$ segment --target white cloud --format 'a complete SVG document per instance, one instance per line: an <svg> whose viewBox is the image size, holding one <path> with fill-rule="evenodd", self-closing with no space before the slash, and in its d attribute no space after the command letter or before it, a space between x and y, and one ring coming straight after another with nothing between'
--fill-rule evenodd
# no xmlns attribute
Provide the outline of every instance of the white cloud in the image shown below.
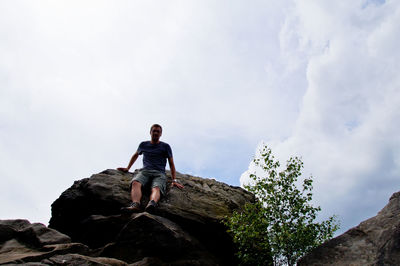
<svg viewBox="0 0 400 266"><path fill-rule="evenodd" d="M74 181L107 168L117 167L125 164L141 140L148 138L148 126L157 121L165 127L163 139L173 144L176 163L179 171L214 177L237 185L238 177L245 167L258 137L267 132L277 136L289 128L279 120L272 119L274 110L281 108L282 101L279 91L269 86L265 71L265 60L274 61L273 55L279 50L277 35L282 2L278 1L268 3L258 2L244 6L239 2L229 4L210 2L143 3L100 1L43 1L39 2L21 1L2 1L0 9L0 55L2 59L0 63L0 164L1 184L4 200L0 206L3 219L15 215L44 222L49 219L50 203ZM18 186L25 196L17 202L12 196ZM256 124L268 117L269 123L261 126ZM11 213L9 206L20 206ZM26 200L36 208L26 206ZM286 118L293 116L294 110Z"/></svg>
<svg viewBox="0 0 400 266"><path fill-rule="evenodd" d="M267 142L282 161L293 155L302 156L306 166L305 175L313 174L315 178L315 200L324 209L324 217L334 213L339 214L344 229L354 226L363 220L376 214L386 203L390 196L400 184L398 177L400 172L399 157L399 128L396 122L400 117L400 105L399 80L396 70L400 68L397 48L400 41L397 27L400 17L400 6L393 1L380 5L367 5L363 7L362 2L298 1L290 16L296 17L288 19L301 23L297 26L284 25L283 30L297 28L299 43L298 47L283 46L291 53L298 52L300 58L307 54L307 87L295 127L291 135L283 141L273 139ZM293 32L280 32L292 36ZM242 177L242 183L246 180L245 173ZM281 42L285 40L285 36L281 36Z"/></svg>

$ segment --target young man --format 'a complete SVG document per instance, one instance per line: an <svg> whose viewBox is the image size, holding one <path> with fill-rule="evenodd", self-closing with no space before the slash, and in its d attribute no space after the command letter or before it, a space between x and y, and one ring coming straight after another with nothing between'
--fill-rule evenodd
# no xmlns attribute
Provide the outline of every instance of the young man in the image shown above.
<svg viewBox="0 0 400 266"><path fill-rule="evenodd" d="M127 173L139 156L143 154L143 167L133 179L131 183L131 196L132 202L130 206L123 208L126 211L139 212L141 209L140 203L142 195L142 187L150 185L151 191L150 200L145 209L148 212L152 212L157 208L161 195L166 195L166 184L167 178L165 172L166 161L168 160L172 177L172 185L182 189L183 185L177 183L176 176L176 172L171 149L169 144L162 142L159 140L162 134L162 127L157 124L153 124L150 129L151 141L147 141L141 142L137 150L132 157L127 167L121 167L116 169Z"/></svg>

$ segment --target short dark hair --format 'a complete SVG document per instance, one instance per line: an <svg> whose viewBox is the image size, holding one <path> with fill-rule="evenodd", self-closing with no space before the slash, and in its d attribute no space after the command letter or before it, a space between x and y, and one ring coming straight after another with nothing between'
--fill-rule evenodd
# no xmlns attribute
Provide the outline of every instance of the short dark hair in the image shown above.
<svg viewBox="0 0 400 266"><path fill-rule="evenodd" d="M162 133L162 129L161 125L157 124L153 124L150 129L150 133L154 127L159 127L161 130Z"/></svg>

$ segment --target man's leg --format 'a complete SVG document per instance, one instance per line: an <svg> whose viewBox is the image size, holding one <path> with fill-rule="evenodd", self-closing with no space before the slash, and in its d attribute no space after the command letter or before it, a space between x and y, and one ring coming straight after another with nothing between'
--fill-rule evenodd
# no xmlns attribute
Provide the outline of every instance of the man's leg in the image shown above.
<svg viewBox="0 0 400 266"><path fill-rule="evenodd" d="M158 187L153 187L151 192L150 199L145 209L145 211L152 214L156 214L156 210L158 205L159 199L160 201L161 195L160 188Z"/></svg>
<svg viewBox="0 0 400 266"><path fill-rule="evenodd" d="M159 187L156 187L152 188L152 189L150 197L150 201L152 200L156 202L157 203L159 202L161 195L160 189Z"/></svg>
<svg viewBox="0 0 400 266"><path fill-rule="evenodd" d="M166 182L167 176L163 173L158 171L154 171L153 174L153 178L151 187L152 187L150 198L150 199L145 209L147 212L155 214L158 206L158 202L160 201L161 195L161 194L165 195Z"/></svg>
<svg viewBox="0 0 400 266"><path fill-rule="evenodd" d="M136 202L140 204L141 199L142 195L142 187L141 183L137 181L133 181L132 184L131 192L131 196L132 202Z"/></svg>
<svg viewBox="0 0 400 266"><path fill-rule="evenodd" d="M142 191L141 190L142 184L139 182L134 180L131 184L131 196L132 202L129 206L121 208L122 211L125 212L140 212L141 210L140 203L142 195Z"/></svg>
<svg viewBox="0 0 400 266"><path fill-rule="evenodd" d="M152 188L150 197L150 201L153 201L157 203L160 201L161 195L164 195L165 197L166 191L166 182L167 178L165 174L161 172L155 170L154 175L151 186Z"/></svg>

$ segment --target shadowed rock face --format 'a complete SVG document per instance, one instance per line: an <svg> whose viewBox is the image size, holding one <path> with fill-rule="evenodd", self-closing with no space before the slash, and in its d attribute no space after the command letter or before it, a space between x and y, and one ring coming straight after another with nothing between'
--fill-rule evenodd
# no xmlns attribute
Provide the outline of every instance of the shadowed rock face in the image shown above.
<svg viewBox="0 0 400 266"><path fill-rule="evenodd" d="M393 194L388 203L376 216L365 221L341 235L325 243L301 259L298 265L394 265L400 265L400 192Z"/></svg>
<svg viewBox="0 0 400 266"><path fill-rule="evenodd" d="M70 237L56 231L48 228L42 224L38 223L31 224L28 220L0 220L0 264L13 263L11 264L40 261L43 259L68 253L72 253L89 254L89 248L83 244L77 243L71 243Z"/></svg>
<svg viewBox="0 0 400 266"><path fill-rule="evenodd" d="M130 203L130 194L129 189L130 181L135 173L124 173L114 170L107 170L88 178L77 181L52 204L52 216L49 227L70 236L73 242L83 243L96 252L96 256L115 258L130 263L143 263L138 265L146 265L152 261L172 264L209 265L234 265L233 249L232 242L220 221L234 210L242 207L245 203L254 201L254 195L238 187L233 187L217 181L177 173L177 178L186 187L182 190L173 187L162 200L156 214L152 215L147 213L133 214L124 214L119 210ZM141 205L145 206L148 200L147 189L144 189L145 195Z"/></svg>

